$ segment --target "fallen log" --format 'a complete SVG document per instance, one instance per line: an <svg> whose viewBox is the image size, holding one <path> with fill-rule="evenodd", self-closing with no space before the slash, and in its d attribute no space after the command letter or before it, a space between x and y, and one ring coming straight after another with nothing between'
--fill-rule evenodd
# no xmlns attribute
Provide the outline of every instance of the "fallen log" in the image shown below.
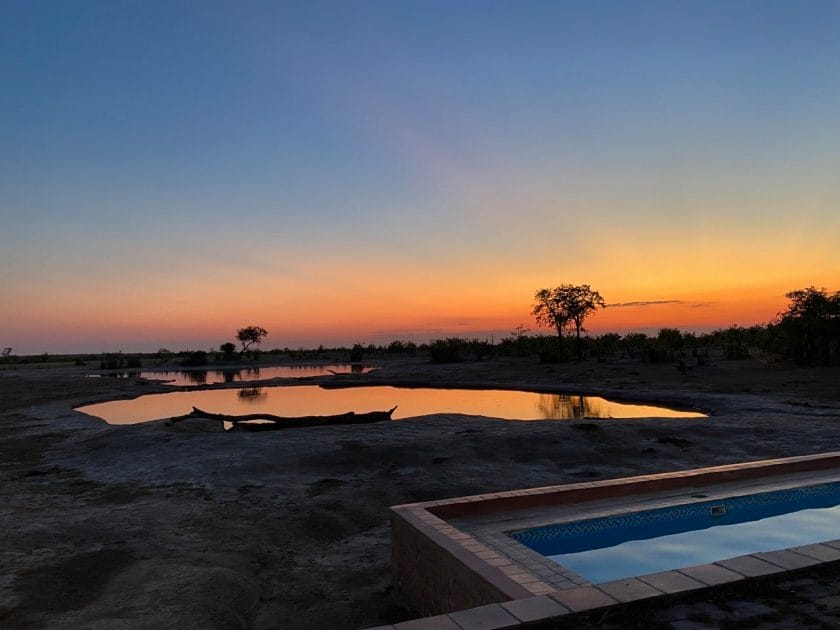
<svg viewBox="0 0 840 630"><path fill-rule="evenodd" d="M347 424L363 424L391 420L397 405L389 410L369 412L358 414L354 412L324 416L285 417L266 413L260 413L237 415L221 414L204 411L196 407L189 413L181 416L169 418L165 423L167 427L179 422L191 419L206 419L216 421L229 422L233 425L230 430L263 431L276 430L290 428ZM253 421L263 421L258 423Z"/></svg>

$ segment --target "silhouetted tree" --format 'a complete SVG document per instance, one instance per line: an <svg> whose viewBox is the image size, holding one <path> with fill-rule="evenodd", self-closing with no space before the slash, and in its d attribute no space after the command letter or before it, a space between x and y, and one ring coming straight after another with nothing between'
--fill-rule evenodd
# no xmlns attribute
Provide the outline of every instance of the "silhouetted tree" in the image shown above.
<svg viewBox="0 0 840 630"><path fill-rule="evenodd" d="M230 342L227 342L220 345L220 350L223 354L223 358L226 360L232 360L236 347L234 343Z"/></svg>
<svg viewBox="0 0 840 630"><path fill-rule="evenodd" d="M260 343L264 337L268 335L268 331L261 327L252 325L238 330L237 333L237 340L242 344L242 348L240 354L244 353L249 349L251 345Z"/></svg>
<svg viewBox="0 0 840 630"><path fill-rule="evenodd" d="M8 357L11 355L13 348L11 347L5 347L0 354L3 358Z"/></svg>
<svg viewBox="0 0 840 630"><path fill-rule="evenodd" d="M532 309L532 314L535 318L537 325L544 327L553 327L557 332L559 349L562 353L563 339L563 330L567 327L570 318L568 312L565 308L559 292L561 287L553 289L544 288L537 291L534 296L535 302Z"/></svg>
<svg viewBox="0 0 840 630"><path fill-rule="evenodd" d="M813 286L806 289L789 292L786 296L791 301L787 311L781 314L778 325L785 335L788 343L787 354L799 363L809 365L821 364L826 365L840 363L840 291L830 294L825 288L817 289Z"/></svg>
<svg viewBox="0 0 840 630"><path fill-rule="evenodd" d="M531 313L535 316L538 325L554 327L558 333L558 338L562 348L562 332L565 327L573 326L576 334L576 345L578 357L582 356L580 339L585 319L599 308L606 308L606 302L598 291L591 289L590 284L578 285L564 284L552 289L540 289L535 295L536 302Z"/></svg>

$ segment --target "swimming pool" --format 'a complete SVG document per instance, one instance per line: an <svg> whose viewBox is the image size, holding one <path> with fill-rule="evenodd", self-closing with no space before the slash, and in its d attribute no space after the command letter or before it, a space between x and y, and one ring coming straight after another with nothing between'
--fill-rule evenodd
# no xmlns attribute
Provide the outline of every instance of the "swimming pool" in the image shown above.
<svg viewBox="0 0 840 630"><path fill-rule="evenodd" d="M393 582L417 610L428 616L473 607L485 614L489 604L534 607L530 619L552 624L558 616L698 590L840 561L840 519L829 526L828 534L816 532L811 544L796 544L789 537L769 551L740 554L719 548L706 564L683 558L666 571L635 568L634 575L603 581L591 580L541 554L510 536L559 524L588 523L582 530L613 516L623 518L645 513L652 522L674 507L692 521L713 510L716 516L736 520L738 509L772 505L770 512L785 512L784 504L791 500L793 511L837 505L831 496L840 486L840 451L627 477L522 489L435 500L391 507ZM777 526L785 536L804 528L801 524ZM559 603L562 608L547 610L547 599ZM648 521L641 530L657 526Z"/></svg>
<svg viewBox="0 0 840 630"><path fill-rule="evenodd" d="M836 538L840 529L840 482L700 502L528 529L510 533L511 537L532 550L573 571L593 583L598 583L706 563L742 555L772 551Z"/></svg>

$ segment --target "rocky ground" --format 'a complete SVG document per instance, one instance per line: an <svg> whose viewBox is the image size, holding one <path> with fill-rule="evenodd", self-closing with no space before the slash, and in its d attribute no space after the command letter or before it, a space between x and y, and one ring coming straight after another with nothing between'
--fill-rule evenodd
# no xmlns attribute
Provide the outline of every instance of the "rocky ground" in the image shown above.
<svg viewBox="0 0 840 630"><path fill-rule="evenodd" d="M671 365L650 365L628 360L541 365L532 360L500 360L440 366L415 360L385 362L385 368L367 375L335 377L340 383L535 388L692 406L713 414L708 418L685 420L594 420L598 429L583 431L569 421L520 422L451 415L435 415L370 425L309 428L263 433L183 432L157 422L116 427L72 410L79 404L166 390L165 386L136 379L84 378L84 368L6 369L0 371L0 621L2 628L70 627L97 628L356 628L412 618L412 610L390 588L388 506L399 503L577 481L683 469L764 458L840 450L840 371L792 368L758 361L723 361L681 373ZM659 604L633 607L578 621L597 628L634 626L692 628L737 626L836 627L840 622L840 569L823 569Z"/></svg>

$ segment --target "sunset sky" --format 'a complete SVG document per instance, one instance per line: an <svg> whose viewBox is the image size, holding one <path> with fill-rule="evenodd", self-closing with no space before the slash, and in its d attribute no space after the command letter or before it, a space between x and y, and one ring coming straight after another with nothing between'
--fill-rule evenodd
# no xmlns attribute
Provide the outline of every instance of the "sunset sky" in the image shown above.
<svg viewBox="0 0 840 630"><path fill-rule="evenodd" d="M840 290L840 2L514 2L435 0L258 2L5 0L0 6L0 343L18 353L206 348L234 339L235 329L254 323L270 330L265 347L328 345L458 336L505 337L521 322L535 330L530 310L535 290L564 283L593 285L612 306L587 322L588 331L653 331L666 325L695 330L768 322L785 307L785 292L813 285Z"/></svg>

